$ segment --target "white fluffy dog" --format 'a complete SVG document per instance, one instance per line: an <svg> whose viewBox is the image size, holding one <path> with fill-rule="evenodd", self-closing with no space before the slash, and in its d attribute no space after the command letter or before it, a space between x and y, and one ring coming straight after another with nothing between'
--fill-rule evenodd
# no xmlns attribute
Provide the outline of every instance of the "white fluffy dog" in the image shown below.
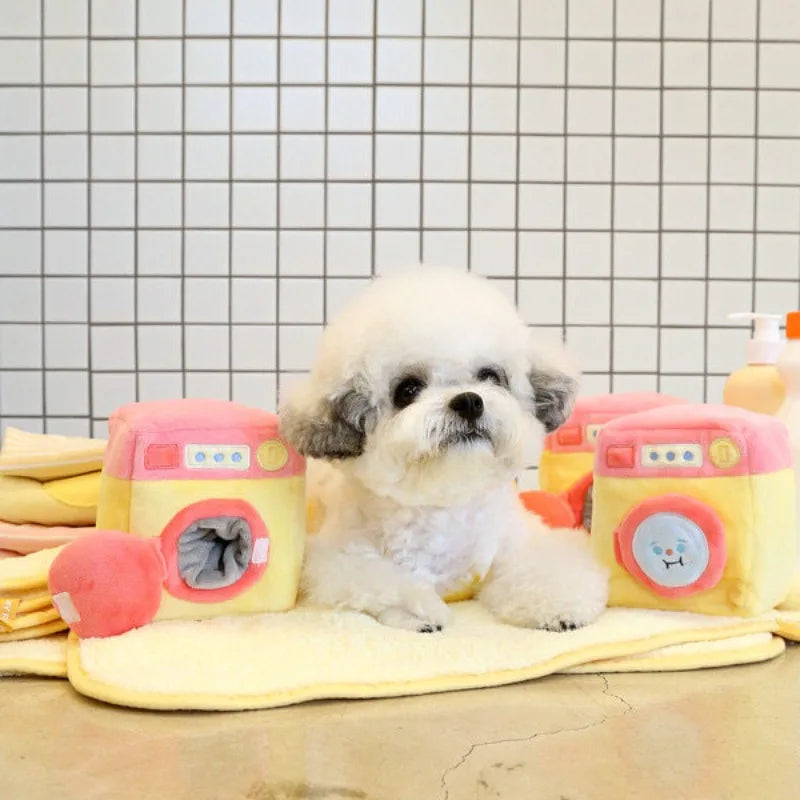
<svg viewBox="0 0 800 800"><path fill-rule="evenodd" d="M314 603L366 612L385 624L422 632L441 630L450 615L445 601L475 594L500 618L515 624L558 631L585 625L601 614L607 598L607 576L590 555L584 532L550 529L521 506L513 481L523 466L523 442L558 427L570 412L578 382L562 350L538 346L510 301L484 278L439 268L417 267L376 280L324 331L317 361L309 378L291 393L281 410L283 435L303 454L329 463L310 462L310 494L325 516L318 534L310 536L302 580L303 593Z"/></svg>

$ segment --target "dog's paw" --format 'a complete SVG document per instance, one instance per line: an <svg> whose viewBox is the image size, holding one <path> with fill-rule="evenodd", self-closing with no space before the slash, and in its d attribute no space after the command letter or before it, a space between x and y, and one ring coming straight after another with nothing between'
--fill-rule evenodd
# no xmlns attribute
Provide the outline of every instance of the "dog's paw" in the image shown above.
<svg viewBox="0 0 800 800"><path fill-rule="evenodd" d="M429 584L416 582L408 588L403 597L403 606L410 614L423 620L434 628L440 630L449 622L451 615L450 607L444 602L433 587Z"/></svg>
<svg viewBox="0 0 800 800"><path fill-rule="evenodd" d="M504 621L518 626L560 632L571 631L585 626L595 621L605 609L607 598L607 576L601 568L582 572L580 583L574 576L538 573L535 578L523 570L512 574L506 573L501 579L489 581L480 595L481 601L497 616Z"/></svg>
<svg viewBox="0 0 800 800"><path fill-rule="evenodd" d="M407 584L401 593L400 603L386 608L376 615L378 621L389 626L424 633L440 632L450 619L450 610L431 585L416 581Z"/></svg>
<svg viewBox="0 0 800 800"><path fill-rule="evenodd" d="M520 623L534 628L557 632L565 632L578 629L590 624L598 618L605 608L606 593L601 590L594 592L584 592L576 591L573 595L567 596L563 594L559 596L550 595L540 596L524 610L520 609L521 613Z"/></svg>
<svg viewBox="0 0 800 800"><path fill-rule="evenodd" d="M443 624L417 616L404 609L396 607L385 609L376 617L380 623L391 627L414 631L420 633L432 633L442 631Z"/></svg>

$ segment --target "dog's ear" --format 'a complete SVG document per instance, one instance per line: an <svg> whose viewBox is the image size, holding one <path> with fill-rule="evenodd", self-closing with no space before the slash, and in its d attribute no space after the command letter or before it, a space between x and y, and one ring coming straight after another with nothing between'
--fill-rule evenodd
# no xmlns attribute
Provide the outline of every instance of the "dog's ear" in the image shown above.
<svg viewBox="0 0 800 800"><path fill-rule="evenodd" d="M579 373L562 345L548 344L534 348L527 376L532 392L533 413L549 434L561 426L569 416L573 408L579 385Z"/></svg>
<svg viewBox="0 0 800 800"><path fill-rule="evenodd" d="M364 386L358 386L361 382L354 380L330 393L320 394L315 390L313 380L309 379L296 389L282 406L280 411L281 431L286 438L302 455L318 459L333 460L353 458L363 453L366 436L374 426L377 418L377 409L372 403Z"/></svg>

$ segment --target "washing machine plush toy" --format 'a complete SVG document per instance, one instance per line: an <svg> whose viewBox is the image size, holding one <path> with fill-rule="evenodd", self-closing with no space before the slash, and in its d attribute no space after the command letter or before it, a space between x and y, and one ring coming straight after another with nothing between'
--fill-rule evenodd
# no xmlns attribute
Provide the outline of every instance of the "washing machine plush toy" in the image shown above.
<svg viewBox="0 0 800 800"><path fill-rule="evenodd" d="M279 435L277 415L229 402L209 400L179 400L125 405L109 419L109 437L101 479L97 521L99 533L67 547L56 559L50 573L50 592L63 617L79 636L113 635L154 620L209 617L290 609L296 603L305 534L304 461Z"/></svg>
<svg viewBox="0 0 800 800"><path fill-rule="evenodd" d="M579 397L570 416L562 426L545 438L539 466L539 484L542 491L559 497L563 505L569 508L575 527L590 527L591 512L592 478L597 437L603 425L621 416L663 406L687 403L682 399L653 392L632 392Z"/></svg>
<svg viewBox="0 0 800 800"><path fill-rule="evenodd" d="M788 433L783 423L771 417L728 406L702 405L672 405L622 417L605 425L597 438L591 543L597 556L611 570L609 605L681 610L718 615L755 615L779 605L789 590L795 563L795 493Z"/></svg>

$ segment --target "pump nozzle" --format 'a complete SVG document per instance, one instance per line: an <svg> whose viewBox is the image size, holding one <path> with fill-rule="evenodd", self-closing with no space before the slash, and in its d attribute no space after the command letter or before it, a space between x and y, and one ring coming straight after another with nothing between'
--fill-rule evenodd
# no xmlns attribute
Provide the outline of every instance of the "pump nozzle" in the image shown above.
<svg viewBox="0 0 800 800"><path fill-rule="evenodd" d="M753 337L748 341L747 350L747 359L749 364L775 364L783 345L780 335L779 325L783 315L752 312L729 313L728 318L732 320L748 320L754 323Z"/></svg>

